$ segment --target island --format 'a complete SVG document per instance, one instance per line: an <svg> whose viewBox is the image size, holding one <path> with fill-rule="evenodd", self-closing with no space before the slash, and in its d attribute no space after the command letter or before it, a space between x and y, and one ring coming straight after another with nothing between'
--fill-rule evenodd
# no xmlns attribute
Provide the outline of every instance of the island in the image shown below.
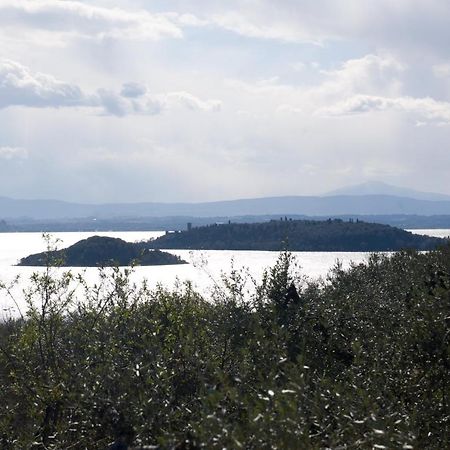
<svg viewBox="0 0 450 450"><path fill-rule="evenodd" d="M216 224L207 226L193 227L185 231L168 233L148 243L152 248L167 249L234 250L247 250L280 251L286 249L292 251L341 251L350 252L395 251L403 249L430 250L446 244L449 240L418 235L392 226L355 220L344 221L340 219L331 219L323 221L305 220L290 220L286 218L259 223L236 223Z"/></svg>
<svg viewBox="0 0 450 450"><path fill-rule="evenodd" d="M17 266L40 266L55 265L63 267L86 267L109 266L127 266L134 265L149 266L183 264L188 264L183 260L175 255L155 249L149 247L148 242L142 242L130 243L118 238L94 236L80 241L73 245L65 249L49 251L30 255L20 260Z"/></svg>

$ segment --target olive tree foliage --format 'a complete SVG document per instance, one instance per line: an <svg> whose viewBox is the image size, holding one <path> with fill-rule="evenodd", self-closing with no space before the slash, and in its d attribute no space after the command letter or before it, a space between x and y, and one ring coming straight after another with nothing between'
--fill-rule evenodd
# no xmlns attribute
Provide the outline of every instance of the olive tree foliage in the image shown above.
<svg viewBox="0 0 450 450"><path fill-rule="evenodd" d="M115 441L131 448L241 448L250 449L273 448L390 448L449 448L449 411L450 247L425 254L411 252L371 256L367 264L354 265L346 271L338 264L323 281L306 281L289 251L281 253L273 268L267 270L260 280L253 280L247 272L234 268L217 281L207 296L198 294L190 283L177 283L172 289L133 284L130 280L131 269L99 268L99 282L90 286L83 277L51 266L33 275L23 295L28 307L22 318L7 320L0 325L0 380L3 392L0 407L0 447L6 449L105 449ZM6 294L12 290L3 285Z"/></svg>

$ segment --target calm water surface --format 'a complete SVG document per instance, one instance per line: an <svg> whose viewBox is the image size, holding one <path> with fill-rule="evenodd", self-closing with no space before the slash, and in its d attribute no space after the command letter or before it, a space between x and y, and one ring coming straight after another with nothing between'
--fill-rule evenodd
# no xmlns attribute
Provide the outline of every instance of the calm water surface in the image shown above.
<svg viewBox="0 0 450 450"><path fill-rule="evenodd" d="M171 288L177 280L182 282L189 280L202 292L206 293L215 283L220 281L221 273L230 271L233 263L235 268L245 268L258 282L264 270L274 264L278 256L278 252L254 251L204 251L168 250L190 263L186 265L143 267L136 267L131 277L134 282L141 283L145 278L150 286L155 286L159 283ZM15 289L16 298L23 309L21 289L28 287L30 275L43 268L21 267L15 266L19 259L32 253L40 252L46 250L46 243L40 233L0 233L0 282L9 283L18 275L20 276L19 284ZM301 269L301 273L310 278L325 277L338 260L347 268L352 262L359 263L367 260L368 254L363 252L294 252ZM52 238L59 240L58 247L63 248L73 244L82 239L95 235L118 237L130 242L150 239L160 236L164 232L69 232L52 234ZM11 313L14 303L1 291L0 296L0 317ZM84 272L88 281L93 284L98 280L98 270L94 268L81 269L73 268L74 273ZM415 233L443 237L450 236L450 230L410 230Z"/></svg>
<svg viewBox="0 0 450 450"><path fill-rule="evenodd" d="M450 238L450 229L417 229L413 230L406 230L416 234L426 235L430 236L444 238Z"/></svg>

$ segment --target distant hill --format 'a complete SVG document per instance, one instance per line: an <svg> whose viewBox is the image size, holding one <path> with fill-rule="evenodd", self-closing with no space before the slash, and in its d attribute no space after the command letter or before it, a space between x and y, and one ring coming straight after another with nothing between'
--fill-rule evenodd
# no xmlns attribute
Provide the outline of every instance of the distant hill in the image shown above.
<svg viewBox="0 0 450 450"><path fill-rule="evenodd" d="M234 223L221 225L213 225L195 228L188 231L167 234L149 243L154 248L170 249L239 250L258 250L279 251L286 247L293 251L392 251L409 248L421 250L429 250L447 242L446 240L417 235L391 226L357 221L345 222L341 220L316 221L292 220L279 220L261 223L245 224Z"/></svg>
<svg viewBox="0 0 450 450"><path fill-rule="evenodd" d="M35 254L29 256L24 258L19 262L18 266L34 266L59 265L65 267L84 267L107 266L115 265L122 266L128 266L133 264L145 266L156 265L162 265L185 264L185 262L175 255L157 250L150 249L147 243L130 243L117 238L94 236L87 239L80 241L66 249Z"/></svg>
<svg viewBox="0 0 450 450"><path fill-rule="evenodd" d="M450 201L450 196L444 194L425 192L415 190L391 185L383 182L373 181L368 182L335 190L327 193L326 196L340 196L345 195L345 196L378 195L384 195L422 200L435 201Z"/></svg>
<svg viewBox="0 0 450 450"><path fill-rule="evenodd" d="M446 200L433 201L386 195L334 195L336 196L313 197L298 196L261 198L199 203L148 203L106 204L98 205L78 204L48 200L16 200L5 198L0 198L0 219L10 221L27 218L37 220L62 220L78 218L102 219L113 218L186 216L197 217L225 217L257 215L301 215L312 216L413 214L420 215L450 215L450 201Z"/></svg>

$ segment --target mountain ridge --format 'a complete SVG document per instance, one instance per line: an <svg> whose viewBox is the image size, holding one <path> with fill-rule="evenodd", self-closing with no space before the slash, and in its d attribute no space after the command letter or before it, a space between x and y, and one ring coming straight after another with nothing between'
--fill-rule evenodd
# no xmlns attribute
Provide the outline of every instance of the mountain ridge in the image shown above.
<svg viewBox="0 0 450 450"><path fill-rule="evenodd" d="M21 218L38 219L100 218L192 216L203 217L277 214L284 215L288 214L319 215L334 215L357 214L361 215L380 214L402 214L441 215L450 214L450 201L436 200L421 200L385 195L340 195L338 196L297 196L269 197L212 202L186 203L159 203L155 202L98 204L94 205L47 200L17 200L5 198L0 198L0 219L8 220Z"/></svg>
<svg viewBox="0 0 450 450"><path fill-rule="evenodd" d="M348 186L327 192L324 196L351 195L386 195L410 198L419 200L440 201L450 201L450 195L440 193L417 191L419 190L396 186L386 183L378 181L368 181L360 184Z"/></svg>
<svg viewBox="0 0 450 450"><path fill-rule="evenodd" d="M99 219L141 217L166 217L181 216L204 217L258 215L295 215L318 216L355 215L394 215L398 214L415 215L450 215L450 195L421 192L380 182L368 182L359 185L351 186L317 196L289 195L202 202L155 202L81 203L47 199L16 199L0 196L0 219L9 220L25 219L38 220L60 220L86 218Z"/></svg>

